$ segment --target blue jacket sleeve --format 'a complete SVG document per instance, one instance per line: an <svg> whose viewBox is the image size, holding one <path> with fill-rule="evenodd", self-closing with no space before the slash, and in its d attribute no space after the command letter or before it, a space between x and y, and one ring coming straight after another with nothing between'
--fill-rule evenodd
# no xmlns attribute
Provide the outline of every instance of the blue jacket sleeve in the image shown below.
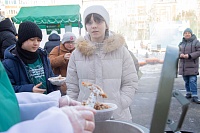
<svg viewBox="0 0 200 133"><path fill-rule="evenodd" d="M7 63L3 61L3 64L9 78L15 92L15 93L20 92L32 92L32 90L34 86L34 84L31 84L27 83L23 85L17 85L13 74L14 69L12 70L13 69L7 66L9 65L5 64ZM16 73L18 72L16 71L15 71ZM25 82L24 80L23 82Z"/></svg>
<svg viewBox="0 0 200 133"><path fill-rule="evenodd" d="M34 84L26 84L24 85L13 85L13 87L15 91L15 93L20 92L32 92L33 90ZM12 82L12 81L11 80L11 82Z"/></svg>

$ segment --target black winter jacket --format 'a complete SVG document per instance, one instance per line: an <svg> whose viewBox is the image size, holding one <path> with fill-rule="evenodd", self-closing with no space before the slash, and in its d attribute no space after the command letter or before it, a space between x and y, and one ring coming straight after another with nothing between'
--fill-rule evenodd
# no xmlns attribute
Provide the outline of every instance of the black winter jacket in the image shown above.
<svg viewBox="0 0 200 133"><path fill-rule="evenodd" d="M11 19L7 18L6 19L0 22L0 59L2 60L4 57L4 53L5 49L14 44L16 44L16 40L17 41L15 36L17 35L15 26L13 24L10 20Z"/></svg>
<svg viewBox="0 0 200 133"><path fill-rule="evenodd" d="M58 34L54 33L50 35L48 39L49 41L45 43L44 49L46 50L48 54L50 53L53 48L60 45L60 36Z"/></svg>

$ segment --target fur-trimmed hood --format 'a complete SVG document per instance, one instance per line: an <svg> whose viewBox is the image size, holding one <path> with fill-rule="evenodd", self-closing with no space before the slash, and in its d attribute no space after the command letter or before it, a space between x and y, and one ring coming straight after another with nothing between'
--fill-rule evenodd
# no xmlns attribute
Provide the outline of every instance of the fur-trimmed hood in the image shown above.
<svg viewBox="0 0 200 133"><path fill-rule="evenodd" d="M125 40L123 36L119 34L112 34L114 35L110 35L107 39L104 40L102 44L103 46L103 50L106 54L107 53L111 52L117 49L125 44ZM85 36L83 39L83 37L79 37L76 41L76 48L84 55L88 56L93 54L96 48L95 44L90 41L89 36Z"/></svg>

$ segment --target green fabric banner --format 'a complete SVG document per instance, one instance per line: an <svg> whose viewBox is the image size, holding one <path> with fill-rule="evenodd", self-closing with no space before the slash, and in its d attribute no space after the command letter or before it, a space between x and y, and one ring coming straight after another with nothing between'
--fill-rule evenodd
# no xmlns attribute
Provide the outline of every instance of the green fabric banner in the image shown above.
<svg viewBox="0 0 200 133"><path fill-rule="evenodd" d="M19 24L22 22L27 21L31 21L37 24L38 25L40 25L40 29L42 27L42 29L49 25L54 24L59 24L62 26L60 27L61 29L63 25L69 25L69 24L73 27L77 27L82 28L81 20L80 7L79 5L59 5L55 6L39 6L25 7L21 7L19 13L15 16L11 18L14 23ZM44 27L41 26L46 26Z"/></svg>
<svg viewBox="0 0 200 133"><path fill-rule="evenodd" d="M17 99L16 98L14 90L12 86L5 70L1 62L0 63L0 132L2 132L8 130L11 126L15 125L15 124L20 122L20 113Z"/></svg>

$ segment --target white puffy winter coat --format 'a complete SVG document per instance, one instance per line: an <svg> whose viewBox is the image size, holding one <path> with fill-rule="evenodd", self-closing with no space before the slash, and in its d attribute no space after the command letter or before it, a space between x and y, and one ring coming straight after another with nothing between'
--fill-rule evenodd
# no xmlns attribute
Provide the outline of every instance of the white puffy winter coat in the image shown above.
<svg viewBox="0 0 200 133"><path fill-rule="evenodd" d="M105 39L103 43L92 43L89 39L79 38L77 41L77 47L70 57L70 59L67 70L67 77L66 81L67 87L67 94L73 99L77 100L81 102L89 97L90 92L91 91L81 85L83 81L94 83L103 88L104 92L108 95L108 98L98 98L98 102L107 102L114 103L119 107L114 113L114 119L128 121L132 119L130 112L129 107L132 102L135 92L138 87L138 79L134 63L126 47L122 46L126 43L124 39L121 35L115 34Z"/></svg>

